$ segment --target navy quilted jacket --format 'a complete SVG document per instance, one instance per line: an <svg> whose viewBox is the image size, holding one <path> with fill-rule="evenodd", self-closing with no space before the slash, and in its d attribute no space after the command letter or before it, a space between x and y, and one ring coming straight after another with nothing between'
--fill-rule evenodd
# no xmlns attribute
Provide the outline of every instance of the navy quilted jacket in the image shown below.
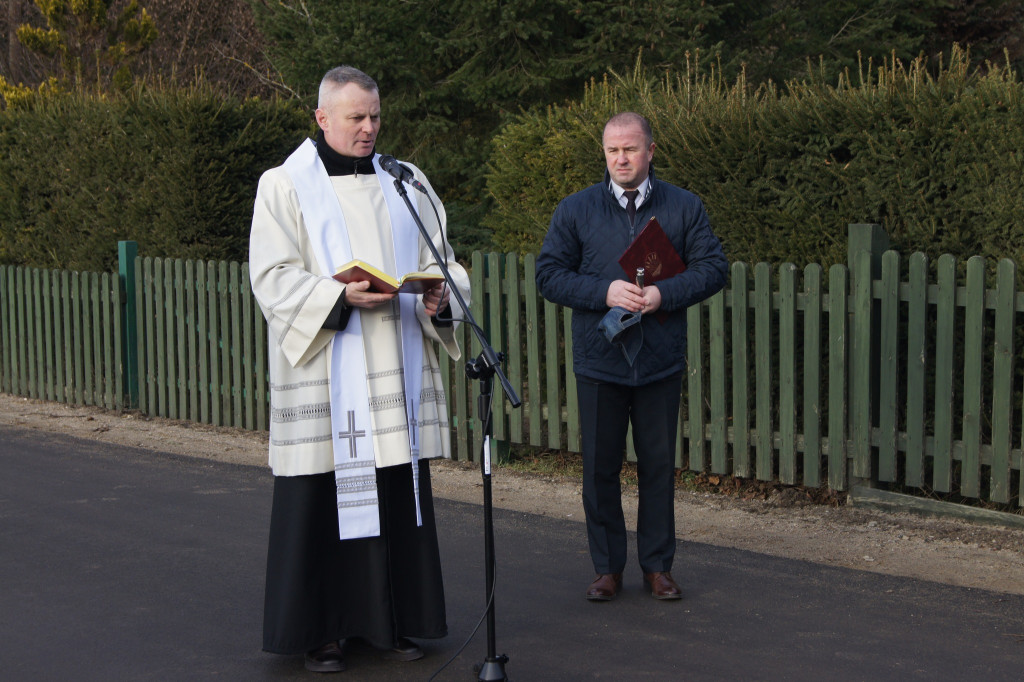
<svg viewBox="0 0 1024 682"><path fill-rule="evenodd" d="M543 297L572 309L573 370L584 377L633 386L643 385L683 371L686 361L686 308L713 295L725 286L728 264L719 240L712 232L702 201L689 191L656 179L652 168L649 193L638 209L633 226L611 191L607 171L604 180L562 200L555 211L537 263L536 281ZM663 300L660 310L669 313L663 323L654 315L645 315L642 320L644 344L633 367L627 363L620 349L610 343L597 328L608 309L605 294L614 279L627 279L617 260L651 216L656 216L688 268L683 273L657 283Z"/></svg>

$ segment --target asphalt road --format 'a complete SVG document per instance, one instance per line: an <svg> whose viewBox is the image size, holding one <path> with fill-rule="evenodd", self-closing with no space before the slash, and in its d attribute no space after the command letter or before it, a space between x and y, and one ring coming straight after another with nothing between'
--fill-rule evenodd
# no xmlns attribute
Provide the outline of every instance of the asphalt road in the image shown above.
<svg viewBox="0 0 1024 682"><path fill-rule="evenodd" d="M229 465L12 428L0 428L0 680L268 680L325 679L304 670L301 657L280 657L261 652L262 591L272 479L266 468ZM588 603L582 595L592 575L581 524L495 509L498 574L495 633L498 651L511 657L505 668L510 680L961 680L1020 680L1024 669L1024 598L831 567L681 541L674 573L686 592L683 602L658 602L643 591L639 569L630 567L623 596L611 603ZM331 678L367 681L429 680L465 641L484 611L482 506L436 500L451 635L444 640L420 642L428 656L413 663L386 662L366 647L352 647L347 671ZM477 680L473 667L487 656L484 626L466 648L435 680Z"/></svg>

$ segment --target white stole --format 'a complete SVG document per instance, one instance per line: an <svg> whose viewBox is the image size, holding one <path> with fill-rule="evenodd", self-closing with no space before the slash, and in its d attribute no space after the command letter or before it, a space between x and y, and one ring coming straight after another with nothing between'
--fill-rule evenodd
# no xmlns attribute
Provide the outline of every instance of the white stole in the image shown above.
<svg viewBox="0 0 1024 682"><path fill-rule="evenodd" d="M333 445L338 505L339 536L341 540L380 536L380 521L376 483L376 466L371 425L366 367L359 309L353 308L345 329L337 333L328 346L331 359L330 390ZM312 140L307 139L286 161L284 166L295 186L306 227L320 271L330 277L338 266L353 259L344 215L328 174ZM416 296L399 294L406 407L409 431L417 525L422 525L418 483L418 419L422 380L423 346L422 334L416 314ZM381 170L376 154L373 163L390 216L397 273L389 273L398 276L419 269L419 230L388 174Z"/></svg>

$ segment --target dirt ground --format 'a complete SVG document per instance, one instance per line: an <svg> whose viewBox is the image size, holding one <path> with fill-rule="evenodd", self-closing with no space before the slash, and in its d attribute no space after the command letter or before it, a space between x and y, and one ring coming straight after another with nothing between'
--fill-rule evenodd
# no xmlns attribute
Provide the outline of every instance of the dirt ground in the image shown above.
<svg viewBox="0 0 1024 682"><path fill-rule="evenodd" d="M1024 594L1024 530L853 507L805 504L796 496L779 493L766 500L745 500L729 495L679 491L676 502L677 531L681 539L825 564L1016 594ZM266 465L267 433L253 432L102 410L88 407L76 407L0 394L0 424L60 433L88 439L234 463ZM583 522L579 481L519 473L496 467L492 473L494 507ZM431 471L436 497L475 503L482 502L482 482L478 465L454 462L437 462ZM623 495L628 518L635 519L636 492L627 488ZM580 552L586 549L585 530L580 526Z"/></svg>

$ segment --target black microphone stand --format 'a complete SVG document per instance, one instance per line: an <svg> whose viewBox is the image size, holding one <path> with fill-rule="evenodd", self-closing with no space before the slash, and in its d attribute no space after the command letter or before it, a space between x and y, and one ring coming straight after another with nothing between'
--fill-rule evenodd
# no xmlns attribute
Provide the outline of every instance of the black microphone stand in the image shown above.
<svg viewBox="0 0 1024 682"><path fill-rule="evenodd" d="M507 655L496 655L494 588L495 576L495 564L489 443L492 425L491 396L494 376L497 376L504 392L513 408L520 408L521 401L500 367L502 356L495 351L476 322L460 291L455 284L447 267L445 258L439 253L412 204L402 181L396 178L394 183L447 282L452 294L464 312L466 321L474 332L482 348L480 355L475 360L466 363L467 375L480 380L480 394L478 400L478 411L483 417L483 445L480 459L484 493L484 525L488 635L487 640L487 657L479 667L479 682L508 681L504 666L509 660Z"/></svg>

